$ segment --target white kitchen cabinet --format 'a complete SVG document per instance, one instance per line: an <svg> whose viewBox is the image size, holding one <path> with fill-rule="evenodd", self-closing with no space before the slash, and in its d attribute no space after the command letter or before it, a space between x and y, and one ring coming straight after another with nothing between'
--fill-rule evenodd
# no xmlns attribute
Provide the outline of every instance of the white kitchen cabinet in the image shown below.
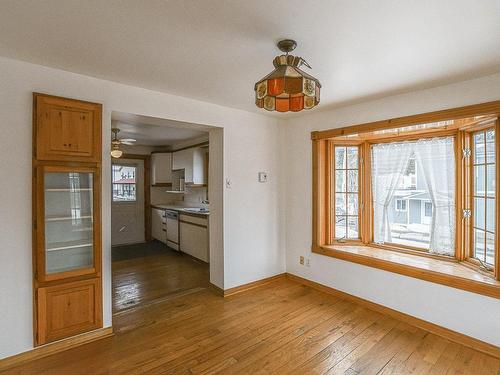
<svg viewBox="0 0 500 375"><path fill-rule="evenodd" d="M196 147L198 148L190 148L174 152L172 158L172 170L184 170L185 183L192 184L205 184L206 180L204 164L205 160L206 148Z"/></svg>
<svg viewBox="0 0 500 375"><path fill-rule="evenodd" d="M187 215L183 215L181 214L179 219L180 237L180 250L205 262L209 262L209 247L208 224L208 218L203 218Z"/></svg>
<svg viewBox="0 0 500 375"><path fill-rule="evenodd" d="M172 153L152 153L151 156L151 181L152 185L163 184L168 183L172 183Z"/></svg>
<svg viewBox="0 0 500 375"><path fill-rule="evenodd" d="M192 164L192 149L184 149L182 150L173 152L172 155L172 168L173 170L177 170L184 169Z"/></svg>
<svg viewBox="0 0 500 375"><path fill-rule="evenodd" d="M152 218L151 233L153 238L158 240L164 243L166 243L166 232L164 229L165 217L165 211L161 209L152 208Z"/></svg>

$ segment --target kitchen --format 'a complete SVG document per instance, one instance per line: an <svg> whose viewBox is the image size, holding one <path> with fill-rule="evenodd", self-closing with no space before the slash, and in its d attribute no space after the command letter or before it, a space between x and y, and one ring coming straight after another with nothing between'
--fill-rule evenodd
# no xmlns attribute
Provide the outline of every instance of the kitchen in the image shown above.
<svg viewBox="0 0 500 375"><path fill-rule="evenodd" d="M153 239L157 240L165 244L168 248L185 253L205 262L209 263L209 239L208 235L209 213L208 200L203 198L206 193L208 174L208 145L202 145L171 152L159 152L151 154L152 187L165 186L172 184L172 190L167 190L166 194L180 194L184 200L176 200L172 203L152 204L152 220L151 231ZM196 190L200 188L205 188L200 191Z"/></svg>
<svg viewBox="0 0 500 375"><path fill-rule="evenodd" d="M194 291L209 286L209 223L210 211L208 198L209 180L209 134L202 126L123 113L113 113L112 158L112 184L113 188L112 215L112 244L114 309L116 313L169 298L177 293Z"/></svg>

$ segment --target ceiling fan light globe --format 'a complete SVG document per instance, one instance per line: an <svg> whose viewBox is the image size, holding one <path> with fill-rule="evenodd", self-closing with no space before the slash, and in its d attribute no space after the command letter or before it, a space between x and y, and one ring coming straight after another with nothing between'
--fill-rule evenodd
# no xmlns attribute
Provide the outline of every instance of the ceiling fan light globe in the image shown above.
<svg viewBox="0 0 500 375"><path fill-rule="evenodd" d="M122 156L123 152L121 150L117 149L113 149L110 154L114 158L120 158Z"/></svg>

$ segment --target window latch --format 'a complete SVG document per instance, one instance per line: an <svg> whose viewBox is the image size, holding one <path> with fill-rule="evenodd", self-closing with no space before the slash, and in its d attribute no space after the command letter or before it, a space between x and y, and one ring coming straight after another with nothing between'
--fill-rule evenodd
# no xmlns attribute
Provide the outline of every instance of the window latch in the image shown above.
<svg viewBox="0 0 500 375"><path fill-rule="evenodd" d="M471 156L471 149L469 148L464 148L462 151L464 159L465 158L467 158Z"/></svg>
<svg viewBox="0 0 500 375"><path fill-rule="evenodd" d="M463 218L470 218L472 215L472 213L470 209L464 209L463 211L462 209Z"/></svg>

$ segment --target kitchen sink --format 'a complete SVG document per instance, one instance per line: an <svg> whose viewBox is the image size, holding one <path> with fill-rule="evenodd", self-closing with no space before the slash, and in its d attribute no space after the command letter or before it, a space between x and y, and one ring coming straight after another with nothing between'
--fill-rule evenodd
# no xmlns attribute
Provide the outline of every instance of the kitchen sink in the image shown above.
<svg viewBox="0 0 500 375"><path fill-rule="evenodd" d="M188 212L203 213L209 213L209 209L203 208L184 208L183 210Z"/></svg>

